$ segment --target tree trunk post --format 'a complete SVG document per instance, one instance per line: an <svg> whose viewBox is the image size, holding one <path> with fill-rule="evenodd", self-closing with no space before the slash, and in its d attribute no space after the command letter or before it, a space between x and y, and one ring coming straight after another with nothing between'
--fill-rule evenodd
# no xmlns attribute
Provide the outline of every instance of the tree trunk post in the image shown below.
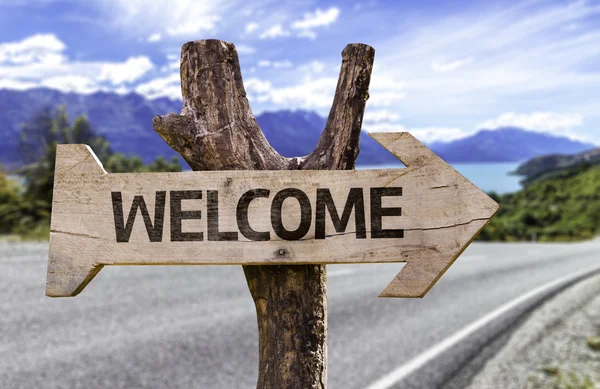
<svg viewBox="0 0 600 389"><path fill-rule="evenodd" d="M153 124L155 131L196 170L336 170L353 169L359 149L359 139L374 57L374 48L363 44L348 44L342 52L342 63L335 95L325 128L314 151L304 158L287 158L280 155L270 146L253 116L244 87L237 53L234 44L218 40L200 40L186 43L182 48L180 69L183 103L182 113L154 117ZM259 335L259 368L257 389L326 389L327 324L326 265L243 266L248 286L256 307Z"/></svg>

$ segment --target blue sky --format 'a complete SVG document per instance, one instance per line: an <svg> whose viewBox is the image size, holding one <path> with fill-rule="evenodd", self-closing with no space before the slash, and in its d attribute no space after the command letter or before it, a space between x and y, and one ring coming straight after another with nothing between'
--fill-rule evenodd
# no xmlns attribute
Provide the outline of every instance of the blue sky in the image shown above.
<svg viewBox="0 0 600 389"><path fill-rule="evenodd" d="M179 57L181 45L189 40L215 38L233 42L238 49L244 81L255 116L266 110L305 108L327 115L335 88L343 48L348 43L366 43L376 48L375 64L363 127L367 131L410 131L423 141L448 140L468 135L479 129L513 125L533 130L563 135L600 144L600 1L374 1L333 1L171 0L0 0L0 88L24 89L42 86L89 94L99 90L121 93L137 92L151 98L162 96L180 98Z"/></svg>

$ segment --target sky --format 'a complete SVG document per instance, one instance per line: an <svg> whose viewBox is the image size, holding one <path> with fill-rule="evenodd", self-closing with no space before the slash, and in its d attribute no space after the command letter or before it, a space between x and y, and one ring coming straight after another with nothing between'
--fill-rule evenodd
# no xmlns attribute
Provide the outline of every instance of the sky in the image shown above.
<svg viewBox="0 0 600 389"><path fill-rule="evenodd" d="M576 1L481 1L459 0L338 1L200 0L0 0L0 88L23 90L42 86L78 93L110 91L122 94L135 92L150 98L165 97L181 99L179 64L181 46L188 41L202 39L221 39L234 43L239 55L243 79L254 114L283 109L311 109L327 117L336 86L343 48L349 43L365 43L375 48L375 61L363 127L364 131L409 131L423 141L446 141L467 136L482 128L494 129L504 126L514 126L600 144L600 0Z"/></svg>

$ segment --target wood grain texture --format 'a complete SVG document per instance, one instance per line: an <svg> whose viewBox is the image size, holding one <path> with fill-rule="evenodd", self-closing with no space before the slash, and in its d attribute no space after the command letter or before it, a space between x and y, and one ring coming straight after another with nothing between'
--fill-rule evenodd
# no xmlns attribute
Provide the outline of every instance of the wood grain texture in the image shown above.
<svg viewBox="0 0 600 389"><path fill-rule="evenodd" d="M181 154L193 170L279 170L297 167L298 159L281 157L269 144L252 114L242 80L239 61L235 46L231 43L218 40L204 40L185 43L182 48L181 61L181 75L182 95L184 103L180 114L171 113L167 115L154 117L152 124L155 130L174 150Z"/></svg>
<svg viewBox="0 0 600 389"><path fill-rule="evenodd" d="M407 262L403 270L381 295L391 297L422 297L497 210L497 204L408 133L378 133L371 135L406 164L406 169L358 170L207 171L180 173L150 173L106 174L85 145L59 145L58 150L51 232L51 256L68 255L67 259L58 258L50 263L76 263L76 268L89 271L103 265L192 264L226 264L257 265ZM305 193L310 202L309 227L304 235L295 240L286 240L275 233L271 209L276 193L291 187ZM163 225L160 242L151 242L141 214L138 209L128 242L117 242L112 192L122 193L124 219L130 218L129 210L135 196L143 195L151 221L155 218L155 193L165 192L166 204L162 213ZM325 239L315 239L317 190L328 189L340 216L351 188L361 189L364 197L364 213L366 238L357 238L356 207L352 212L344 231L337 232L329 212L325 212ZM372 238L371 223L370 188L402 188L402 195L382 199L390 207L401 207L402 216L384 216L384 228L405 230L402 238ZM169 206L171 191L197 190L203 193L203 199L181 200L181 209L200 210L200 219L183 221L182 231L203 233L203 241L172 241ZM236 217L238 204L243 194L254 189L267 189L269 197L257 198L250 203L247 220L254 230L268 232L269 241L256 241L246 238L240 231L240 223ZM218 194L218 231L236 233L235 241L209 241L207 190ZM71 295L85 280L89 281L88 274L74 273L69 276L80 280L63 283L64 274L57 272L49 275L49 295ZM296 230L302 218L299 203L295 198L283 201L281 219L287 230Z"/></svg>

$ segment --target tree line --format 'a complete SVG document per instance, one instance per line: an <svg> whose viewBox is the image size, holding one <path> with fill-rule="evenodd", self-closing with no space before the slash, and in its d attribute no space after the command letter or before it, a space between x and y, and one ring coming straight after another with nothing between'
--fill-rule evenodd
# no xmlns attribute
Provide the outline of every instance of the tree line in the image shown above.
<svg viewBox="0 0 600 389"><path fill-rule="evenodd" d="M11 172L0 165L0 234L15 234L25 238L40 239L48 238L57 144L86 144L90 146L103 165L106 171L112 173L139 172L177 172L183 170L176 156L169 161L160 155L149 164L144 164L140 156L118 153L111 149L109 141L103 136L96 133L88 120L84 115L76 117L71 124L66 107L62 106L57 108L47 107L38 112L20 128L19 151L23 166Z"/></svg>

